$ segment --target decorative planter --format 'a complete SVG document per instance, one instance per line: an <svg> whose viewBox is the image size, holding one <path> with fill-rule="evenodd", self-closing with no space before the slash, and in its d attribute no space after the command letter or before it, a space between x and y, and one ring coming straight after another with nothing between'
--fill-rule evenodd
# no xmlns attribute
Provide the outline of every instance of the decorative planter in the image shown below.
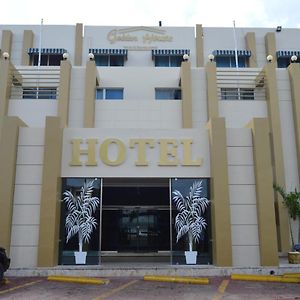
<svg viewBox="0 0 300 300"><path fill-rule="evenodd" d="M78 264L86 264L86 260L87 252L74 252L75 258L75 263Z"/></svg>
<svg viewBox="0 0 300 300"><path fill-rule="evenodd" d="M288 259L289 263L294 264L300 264L300 252L294 251L296 252L288 252Z"/></svg>
<svg viewBox="0 0 300 300"><path fill-rule="evenodd" d="M186 263L187 264L196 264L197 258L197 251L185 251Z"/></svg>

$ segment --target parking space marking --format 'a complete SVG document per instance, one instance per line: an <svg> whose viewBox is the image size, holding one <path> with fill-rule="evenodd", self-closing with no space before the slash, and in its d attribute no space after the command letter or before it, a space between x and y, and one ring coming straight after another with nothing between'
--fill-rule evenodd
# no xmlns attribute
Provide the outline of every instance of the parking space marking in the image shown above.
<svg viewBox="0 0 300 300"><path fill-rule="evenodd" d="M102 300L120 291L125 289L131 285L132 285L140 280L133 280L125 284L120 286L120 287L113 289L112 290L97 297L92 299L93 300Z"/></svg>
<svg viewBox="0 0 300 300"><path fill-rule="evenodd" d="M33 285L42 281L44 280L37 280L32 282L31 282L18 286L8 289L1 291L0 290L0 295L3 294L16 290L22 288Z"/></svg>
<svg viewBox="0 0 300 300"><path fill-rule="evenodd" d="M221 299L229 283L229 280L223 280L219 287L218 288L218 292L213 296L212 300L217 300Z"/></svg>

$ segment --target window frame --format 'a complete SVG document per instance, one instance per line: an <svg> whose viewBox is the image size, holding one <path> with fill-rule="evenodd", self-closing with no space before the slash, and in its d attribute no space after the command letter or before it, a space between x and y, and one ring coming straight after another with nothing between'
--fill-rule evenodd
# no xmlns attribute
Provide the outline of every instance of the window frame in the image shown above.
<svg viewBox="0 0 300 300"><path fill-rule="evenodd" d="M292 62L291 61L291 57L285 57L281 56L283 57L278 57L277 60L277 67L280 68L287 68ZM294 62L293 63L300 63L300 57L297 57L297 60Z"/></svg>
<svg viewBox="0 0 300 300"><path fill-rule="evenodd" d="M124 100L124 88L118 88L112 87L114 88L106 87L97 87L95 93L95 97L96 101L99 100ZM110 97L108 98L109 93L113 91L120 91L122 94L122 98L118 98ZM100 90L102 94L102 96L101 98L97 96L100 94Z"/></svg>
<svg viewBox="0 0 300 300"><path fill-rule="evenodd" d="M40 100L56 100L57 98L57 87L52 87L54 86L48 87L42 86L44 87L27 87L23 88L22 95L22 99L29 100L35 100L33 99Z"/></svg>
<svg viewBox="0 0 300 300"><path fill-rule="evenodd" d="M231 87L221 88L220 90L221 94L220 95L220 100L225 101L252 101L256 100L255 93L255 89L253 88L249 88Z"/></svg>
<svg viewBox="0 0 300 300"><path fill-rule="evenodd" d="M154 63L155 67L180 67L183 60L183 56L181 55L155 55L154 58ZM164 64L159 65L158 60L162 60L165 58Z"/></svg>
<svg viewBox="0 0 300 300"><path fill-rule="evenodd" d="M215 57L216 67L219 68L236 68L236 65L235 56L229 55L227 56L217 56ZM245 56L238 56L238 67L241 68L247 68L249 65L249 58ZM223 61L222 64L224 65L220 65L220 60L223 60ZM224 60L228 60L227 64L225 66L226 61L224 61Z"/></svg>
<svg viewBox="0 0 300 300"><path fill-rule="evenodd" d="M125 57L124 55L116 54L96 54L94 55L95 59L95 62L97 67L124 67L125 65ZM122 62L120 64L114 63L119 60ZM98 62L101 62L99 65ZM101 60L102 57L102 62ZM105 59L105 64L104 62Z"/></svg>
<svg viewBox="0 0 300 300"><path fill-rule="evenodd" d="M159 88L155 88L155 100L172 100L170 101L177 100L182 100L182 92L181 88L163 88L157 87ZM172 94L173 94L173 97L164 97L167 96L167 93ZM160 92L160 96L159 94Z"/></svg>
<svg viewBox="0 0 300 300"><path fill-rule="evenodd" d="M40 65L43 66L60 66L61 59L62 61L63 59L63 54L41 54L41 61ZM35 54L30 54L30 65L34 66L38 66L38 62L39 54L37 53L33 53ZM55 56L56 58L56 64L50 64L50 63Z"/></svg>

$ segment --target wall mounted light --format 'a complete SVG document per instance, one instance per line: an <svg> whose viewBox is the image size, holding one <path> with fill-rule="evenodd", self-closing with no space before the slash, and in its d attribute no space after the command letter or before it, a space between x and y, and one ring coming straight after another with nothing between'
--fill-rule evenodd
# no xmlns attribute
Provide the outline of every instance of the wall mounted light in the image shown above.
<svg viewBox="0 0 300 300"><path fill-rule="evenodd" d="M184 54L183 56L183 60L186 61L190 60L189 59L189 55L188 54Z"/></svg>
<svg viewBox="0 0 300 300"><path fill-rule="evenodd" d="M292 55L291 58L291 63L295 63L297 60L298 59L296 55Z"/></svg>
<svg viewBox="0 0 300 300"><path fill-rule="evenodd" d="M2 55L5 60L9 59L10 56L8 52L3 52L3 54Z"/></svg>
<svg viewBox="0 0 300 300"><path fill-rule="evenodd" d="M92 60L90 61L94 60L94 54L93 53L89 53L88 56L89 60Z"/></svg>
<svg viewBox="0 0 300 300"><path fill-rule="evenodd" d="M69 53L65 52L64 54L63 52L63 58L64 60L68 60L69 58Z"/></svg>
<svg viewBox="0 0 300 300"><path fill-rule="evenodd" d="M273 56L272 55L268 55L267 58L267 60L270 64L273 60Z"/></svg>
<svg viewBox="0 0 300 300"><path fill-rule="evenodd" d="M211 63L214 59L214 55L213 54L209 54L208 57L208 58Z"/></svg>

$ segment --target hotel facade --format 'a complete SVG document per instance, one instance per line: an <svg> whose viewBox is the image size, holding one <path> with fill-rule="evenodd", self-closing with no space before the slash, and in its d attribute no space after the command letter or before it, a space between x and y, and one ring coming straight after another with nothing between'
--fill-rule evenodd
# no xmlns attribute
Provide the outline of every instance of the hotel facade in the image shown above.
<svg viewBox="0 0 300 300"><path fill-rule="evenodd" d="M300 29L270 28L228 28L182 27L147 27L85 26L77 23L75 26L43 25L1 25L0 98L0 245L6 249L11 259L11 267L50 267L67 264L75 264L73 252L78 248L76 236L67 243L65 230L66 210L63 193L68 190L76 195L84 183L93 180L94 184L93 195L101 200L94 214L97 224L89 243L84 245L87 255L87 263L96 265L106 262L169 262L173 264L184 264L184 252L187 248L187 241L183 238L176 242L174 192L179 191L185 196L196 181L202 184L202 196L211 200L204 216L207 224L201 241L193 246L198 253L197 264L211 264L217 266L275 266L279 264L279 254L287 252L291 248L288 213L279 196L273 191L273 182L289 190L299 189L300 145L300 69L297 59L300 55ZM296 240L298 223L292 222Z"/></svg>

